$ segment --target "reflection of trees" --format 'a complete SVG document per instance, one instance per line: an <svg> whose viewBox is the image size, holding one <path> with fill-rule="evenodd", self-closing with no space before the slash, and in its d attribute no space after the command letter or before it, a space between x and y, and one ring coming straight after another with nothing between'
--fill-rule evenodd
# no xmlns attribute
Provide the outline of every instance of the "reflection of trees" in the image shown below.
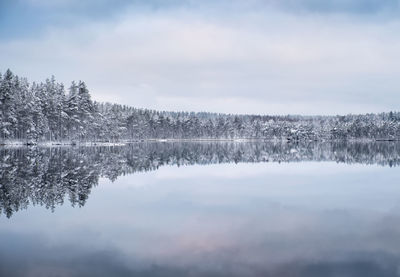
<svg viewBox="0 0 400 277"><path fill-rule="evenodd" d="M348 142L328 143L295 144L283 143L237 143L231 142L199 143L139 143L126 146L102 147L52 148L32 148L4 149L0 150L0 213L4 213L9 217L16 211L27 208L29 204L40 205L53 210L58 205L62 205L66 196L73 206L84 206L92 187L98 183L99 177L106 177L113 181L119 176L137 172L155 170L164 165L180 165L252 162L289 162L312 161L334 161L342 163L378 164L384 166L395 166L400 164L400 143L377 142L373 143L352 143Z"/></svg>

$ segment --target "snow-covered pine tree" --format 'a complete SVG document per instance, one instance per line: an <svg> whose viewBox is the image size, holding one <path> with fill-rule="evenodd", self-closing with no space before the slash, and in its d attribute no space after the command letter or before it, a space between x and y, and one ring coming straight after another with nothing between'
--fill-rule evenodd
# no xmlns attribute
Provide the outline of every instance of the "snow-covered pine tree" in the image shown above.
<svg viewBox="0 0 400 277"><path fill-rule="evenodd" d="M9 68L5 73L0 85L0 101L1 109L0 136L3 141L6 139L12 139L13 129L16 127L17 121L15 109L15 95L16 89L15 91L14 75Z"/></svg>

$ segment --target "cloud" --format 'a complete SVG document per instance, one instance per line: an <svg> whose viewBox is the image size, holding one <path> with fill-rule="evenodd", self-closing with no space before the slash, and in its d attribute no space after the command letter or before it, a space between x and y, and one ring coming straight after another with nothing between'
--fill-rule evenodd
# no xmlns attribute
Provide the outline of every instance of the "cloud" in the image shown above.
<svg viewBox="0 0 400 277"><path fill-rule="evenodd" d="M147 1L135 0L59 0L55 1L45 0L16 0L14 1L0 1L0 22L2 26L0 30L0 39L42 35L50 26L78 26L93 21L101 22L113 20L122 12L128 9L139 13L148 12L162 12L174 10L190 10L210 16L222 17L226 14L241 14L256 11L267 14L271 12L283 12L299 15L317 14L321 15L338 14L362 16L368 19L375 18L382 20L397 20L400 9L399 0L328 0L324 1L310 0L249 0L245 1L237 0L205 0L201 1L187 0L151 0Z"/></svg>
<svg viewBox="0 0 400 277"><path fill-rule="evenodd" d="M223 7L233 10L238 9L254 10L255 8L268 9L274 8L286 11L297 12L342 13L371 14L385 12L389 12L400 9L400 5L398 0L327 0L323 1L315 0L299 0L295 1L289 0L250 0L246 1L234 0L204 0L200 2L191 0L153 0L145 1L135 0L131 1L127 0L79 0L60 0L56 1L44 0L22 0L18 2L24 3L28 2L30 5L38 7L52 7L75 8L87 10L94 9L114 8L119 6L150 9L155 9L159 10L171 8L193 8L206 10L219 9Z"/></svg>
<svg viewBox="0 0 400 277"><path fill-rule="evenodd" d="M303 11L329 13L353 13L370 14L382 12L387 12L394 9L397 10L399 9L399 0L354 0L350 1L346 0L328 0L324 1L312 0L302 0L292 1L288 0L274 1L266 1L272 3L284 9L292 11L298 10Z"/></svg>
<svg viewBox="0 0 400 277"><path fill-rule="evenodd" d="M289 114L323 114L375 112L396 109L400 104L396 97L400 83L398 79L400 55L398 51L400 44L399 21L377 19L366 21L361 17L339 14L322 15L318 14L307 15L266 9L257 10L246 8L226 13L217 4L206 2L200 10L193 9L197 2L183 1L166 2L169 8L160 8L160 3L153 1L151 10L143 10L135 6L125 9L114 18L103 21L93 21L73 26L60 26L48 27L45 33L37 37L12 39L0 43L1 72L10 67L19 74L34 80L42 80L52 74L67 83L74 79L82 79L87 82L95 100L117 102L134 106L166 110L184 110L224 112ZM251 8L260 5L278 5L278 1L251 1ZM313 11L312 4L316 1L302 1L302 7ZM289 8L291 1L279 1L280 9ZM346 6L344 1L328 1L333 6ZM386 6L396 5L393 1L383 1ZM371 6L381 7L376 1L371 1ZM233 10L241 5L234 2ZM40 0L42 5L48 2Z"/></svg>

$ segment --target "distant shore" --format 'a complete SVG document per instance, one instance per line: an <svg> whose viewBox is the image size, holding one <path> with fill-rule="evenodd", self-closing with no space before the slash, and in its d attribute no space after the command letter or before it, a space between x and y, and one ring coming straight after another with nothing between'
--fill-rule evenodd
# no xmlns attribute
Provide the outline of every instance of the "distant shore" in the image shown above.
<svg viewBox="0 0 400 277"><path fill-rule="evenodd" d="M259 139L215 139L209 138L211 139L148 139L128 140L124 140L111 142L97 141L88 142L86 141L41 141L37 142L15 141L7 141L0 143L0 146L120 146L134 143L153 142L258 142L269 141L271 140ZM274 140L273 141L279 142L282 140Z"/></svg>
<svg viewBox="0 0 400 277"><path fill-rule="evenodd" d="M361 143L384 142L399 142L399 139L361 139L329 140L325 139L321 140L295 140L283 138L281 139L274 139L252 138L227 138L223 139L203 138L197 139L146 139L130 140L128 141L124 140L112 142L96 141L89 142L85 141L41 141L37 142L15 141L5 141L0 143L0 147L3 146L13 146L17 147L26 146L32 146L49 147L53 146L57 147L66 146L121 146L130 144L134 143L151 142L262 142L285 143L295 142L304 143L317 142L315 143L332 142L357 142Z"/></svg>

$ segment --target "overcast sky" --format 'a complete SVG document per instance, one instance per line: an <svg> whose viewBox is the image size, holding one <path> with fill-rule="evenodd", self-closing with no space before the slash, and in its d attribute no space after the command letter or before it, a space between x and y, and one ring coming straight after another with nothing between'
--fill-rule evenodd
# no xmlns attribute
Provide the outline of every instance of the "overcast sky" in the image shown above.
<svg viewBox="0 0 400 277"><path fill-rule="evenodd" d="M400 0L196 0L17 0L0 0L0 72L8 68L31 81L40 81L52 75L69 86L71 80L85 80L94 100L114 102L152 109L272 114L337 114L379 112L400 109Z"/></svg>

